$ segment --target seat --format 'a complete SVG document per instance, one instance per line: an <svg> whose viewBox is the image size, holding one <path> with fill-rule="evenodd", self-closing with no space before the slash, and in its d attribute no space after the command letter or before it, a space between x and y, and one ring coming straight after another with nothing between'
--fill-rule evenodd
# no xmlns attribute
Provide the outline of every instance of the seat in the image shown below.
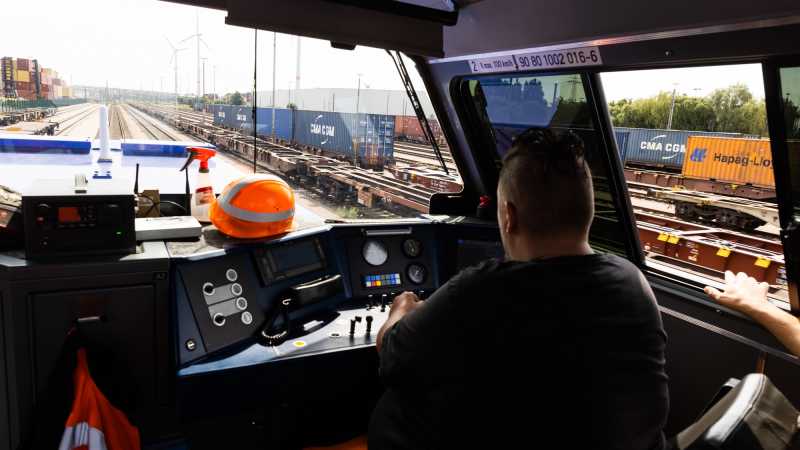
<svg viewBox="0 0 800 450"><path fill-rule="evenodd" d="M793 442L794 436L798 429L798 411L764 374L750 374L745 377L708 409L699 420L677 435L673 441L675 448L682 450L720 449L729 450L780 450L788 448Z"/></svg>

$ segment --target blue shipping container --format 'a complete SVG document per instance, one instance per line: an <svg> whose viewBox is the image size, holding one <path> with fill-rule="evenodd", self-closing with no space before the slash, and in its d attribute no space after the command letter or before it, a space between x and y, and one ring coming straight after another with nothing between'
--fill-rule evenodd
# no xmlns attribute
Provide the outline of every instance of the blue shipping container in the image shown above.
<svg viewBox="0 0 800 450"><path fill-rule="evenodd" d="M296 143L318 148L348 158L352 158L356 155L361 164L376 167L380 166L393 159L394 127L394 116L385 115L344 113L313 111L298 111L294 111L294 139Z"/></svg>
<svg viewBox="0 0 800 450"><path fill-rule="evenodd" d="M275 108L275 132L277 137L286 141L292 141L293 125L293 111L288 109ZM259 135L272 136L272 108L257 108L257 131Z"/></svg>
<svg viewBox="0 0 800 450"><path fill-rule="evenodd" d="M219 105L212 105L212 113L214 116L214 125L223 126L249 134L252 134L252 106ZM292 110L277 108L275 110L275 125L277 137L287 141L292 141L293 119ZM272 108L257 108L257 130L260 135L267 136L272 134Z"/></svg>
<svg viewBox="0 0 800 450"><path fill-rule="evenodd" d="M729 133L694 131L654 129L628 128L616 127L614 131L628 131L629 135L625 151L621 156L626 163L663 168L679 171L682 169L688 138L690 136L748 137L738 133Z"/></svg>
<svg viewBox="0 0 800 450"><path fill-rule="evenodd" d="M626 158L627 146L628 141L630 136L630 131L626 129L616 128L615 127L614 132L617 148L620 155L620 160L624 163Z"/></svg>

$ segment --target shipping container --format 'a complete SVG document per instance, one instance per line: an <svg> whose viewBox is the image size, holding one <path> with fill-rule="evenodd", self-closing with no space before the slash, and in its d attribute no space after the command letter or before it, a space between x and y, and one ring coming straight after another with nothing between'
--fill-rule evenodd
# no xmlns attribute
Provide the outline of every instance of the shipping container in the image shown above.
<svg viewBox="0 0 800 450"><path fill-rule="evenodd" d="M687 147L687 139L691 136L710 136L736 138L741 137L754 138L758 136L745 135L738 133L729 133L694 131L655 129L630 128L618 127L614 130L630 132L625 151L625 162L629 165L661 168L677 172L682 169Z"/></svg>
<svg viewBox="0 0 800 450"><path fill-rule="evenodd" d="M288 109L275 108L275 132L277 137L286 141L292 141L293 125L293 111ZM257 108L257 133L264 136L272 136L272 108Z"/></svg>
<svg viewBox="0 0 800 450"><path fill-rule="evenodd" d="M416 116L395 116L395 136L401 139L426 144L428 143L419 120ZM437 120L433 119L428 120L434 137L438 143L443 142L443 134L440 126Z"/></svg>
<svg viewBox="0 0 800 450"><path fill-rule="evenodd" d="M294 111L294 141L298 144L323 150L323 152L340 156L350 160L357 159L359 166L379 169L393 160L394 135L395 117L387 115L343 113L315 111L298 111Z"/></svg>
<svg viewBox="0 0 800 450"><path fill-rule="evenodd" d="M245 133L252 133L252 106L211 105L210 111L214 118L214 124L241 131ZM288 141L292 141L293 123L293 115L291 110L275 108L275 120L276 136L281 139ZM272 108L257 108L257 115L258 125L257 129L258 133L263 136L270 136L272 133Z"/></svg>
<svg viewBox="0 0 800 450"><path fill-rule="evenodd" d="M28 71L30 70L30 60L21 58L17 58L16 61L17 70Z"/></svg>
<svg viewBox="0 0 800 450"><path fill-rule="evenodd" d="M623 163L626 159L627 148L627 144L630 136L630 131L626 129L616 128L615 127L614 132L617 149L620 155L620 159Z"/></svg>
<svg viewBox="0 0 800 450"><path fill-rule="evenodd" d="M22 70L17 70L16 75L16 80L19 82L25 82L27 83L31 81L30 74L28 71Z"/></svg>
<svg viewBox="0 0 800 450"><path fill-rule="evenodd" d="M688 178L712 180L742 185L750 185L774 188L775 184L770 145L770 141L766 139L706 137L689 136L687 147L690 155L684 160L683 175Z"/></svg>

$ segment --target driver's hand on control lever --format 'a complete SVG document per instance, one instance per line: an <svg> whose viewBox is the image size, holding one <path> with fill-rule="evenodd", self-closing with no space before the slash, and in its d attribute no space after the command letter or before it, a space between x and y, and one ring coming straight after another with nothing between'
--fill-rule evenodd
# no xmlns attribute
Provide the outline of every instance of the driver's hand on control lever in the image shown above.
<svg viewBox="0 0 800 450"><path fill-rule="evenodd" d="M412 292L405 291L394 298L391 307L388 318L381 328L376 338L376 348L378 352L380 352L384 335L392 326L410 312L419 307L422 303L417 295Z"/></svg>
<svg viewBox="0 0 800 450"><path fill-rule="evenodd" d="M742 271L735 275L730 271L726 271L725 276L726 283L722 291L709 286L705 287L704 291L711 298L722 305L746 314L765 327L795 355L800 355L800 321L794 316L779 308L767 300L769 285L764 282L759 282Z"/></svg>

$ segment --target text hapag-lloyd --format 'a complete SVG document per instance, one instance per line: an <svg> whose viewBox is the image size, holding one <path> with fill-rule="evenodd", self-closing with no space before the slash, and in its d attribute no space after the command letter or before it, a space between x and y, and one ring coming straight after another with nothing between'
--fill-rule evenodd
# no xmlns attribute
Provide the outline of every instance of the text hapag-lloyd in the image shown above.
<svg viewBox="0 0 800 450"><path fill-rule="evenodd" d="M310 124L310 125L310 130L311 134L323 135L324 136L334 137L335 133L335 125L329 125L314 123Z"/></svg>
<svg viewBox="0 0 800 450"><path fill-rule="evenodd" d="M739 165L743 167L746 167L750 165L756 166L767 167L771 167L771 159L761 157L757 155L753 155L752 158L748 156L735 156L715 153L713 157L713 161L721 163Z"/></svg>

